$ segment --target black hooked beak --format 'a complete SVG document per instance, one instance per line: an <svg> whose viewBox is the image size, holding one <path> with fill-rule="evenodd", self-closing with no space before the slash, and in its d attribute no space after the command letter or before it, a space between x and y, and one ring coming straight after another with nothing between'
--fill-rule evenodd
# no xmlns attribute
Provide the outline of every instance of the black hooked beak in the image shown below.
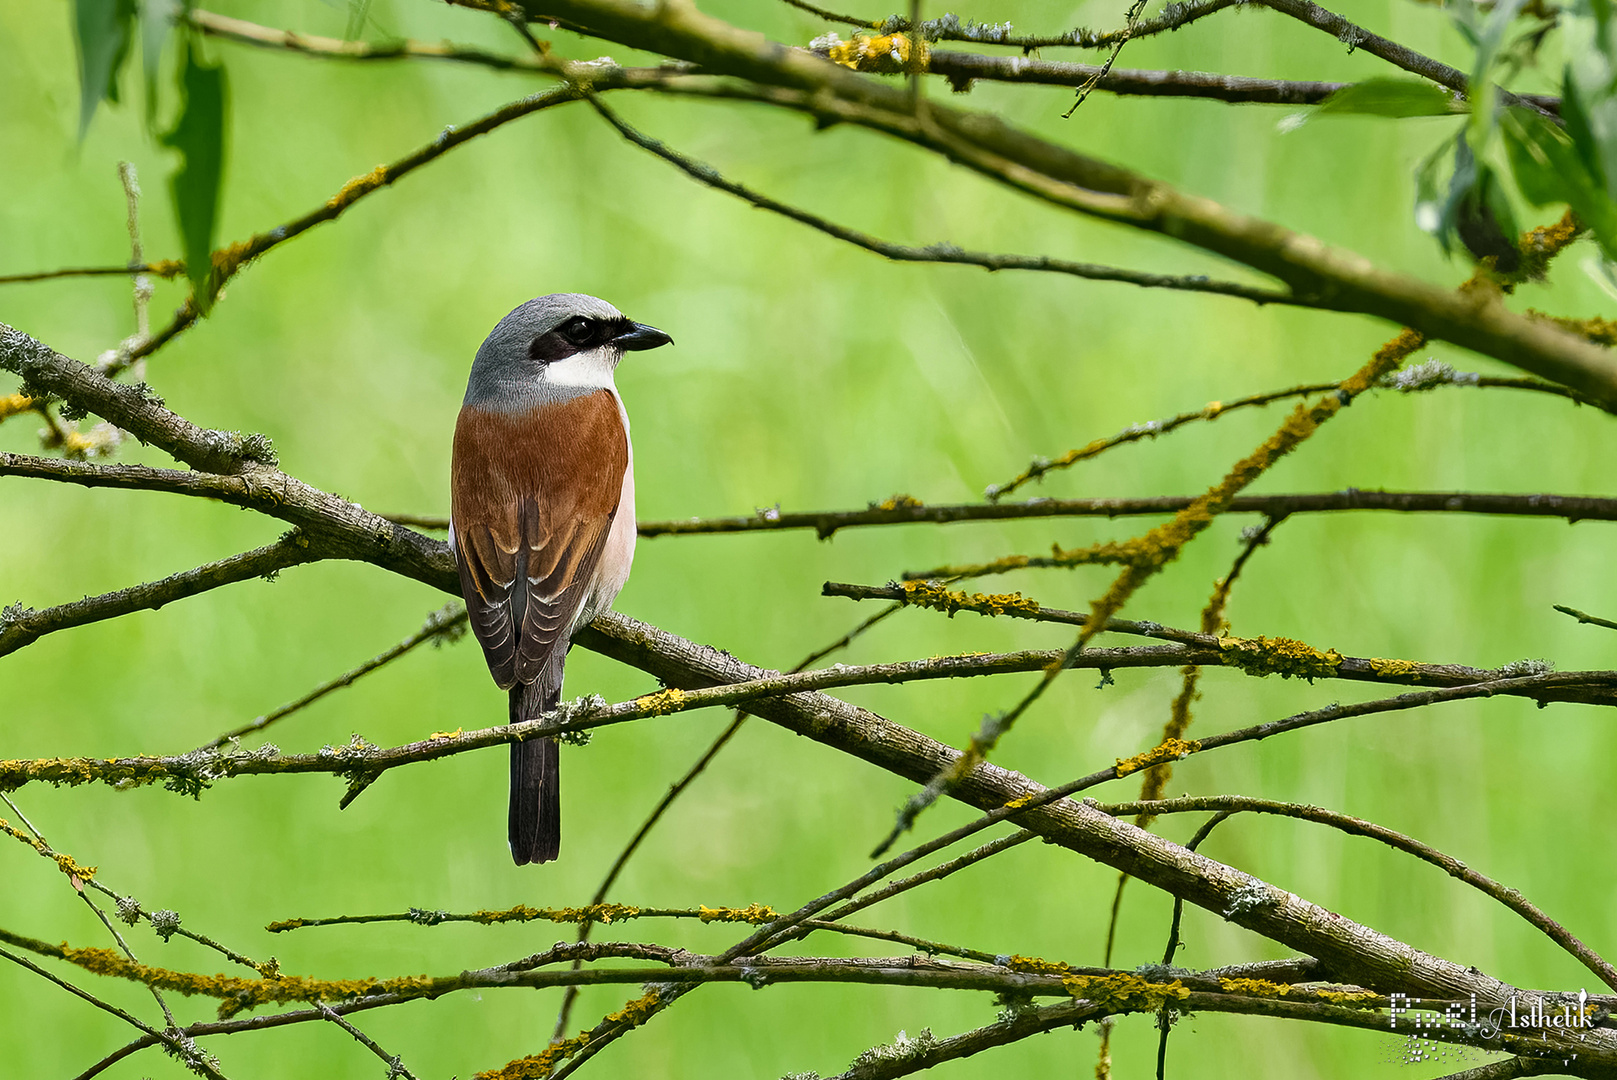
<svg viewBox="0 0 1617 1080"><path fill-rule="evenodd" d="M670 335L659 329L631 321L626 329L614 336L613 343L625 351L648 350L671 344L673 340Z"/></svg>

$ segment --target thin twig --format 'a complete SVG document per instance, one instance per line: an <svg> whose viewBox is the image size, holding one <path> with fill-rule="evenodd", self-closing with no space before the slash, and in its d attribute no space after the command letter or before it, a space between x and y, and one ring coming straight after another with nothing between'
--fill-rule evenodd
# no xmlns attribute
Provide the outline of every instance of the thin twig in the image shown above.
<svg viewBox="0 0 1617 1080"><path fill-rule="evenodd" d="M139 962L122 935L84 889L90 880L69 872L68 879L75 893L105 927L120 949L131 961ZM32 834L37 842L34 846L40 856L54 861L57 854L41 832L6 793L0 792L0 798ZM155 987L147 987L163 1014L169 1030L177 1026L174 1017L160 990ZM59 866L78 865L70 856L68 864L57 863Z"/></svg>
<svg viewBox="0 0 1617 1080"><path fill-rule="evenodd" d="M0 957L28 970L143 1032L147 1045L163 1044L190 1068L212 1080L228 1080L220 1071L215 1061L181 1031L158 1031L127 1012L64 980L27 959L0 947Z"/></svg>
<svg viewBox="0 0 1617 1080"><path fill-rule="evenodd" d="M1277 815L1323 824L1348 834L1370 838L1434 866L1503 904L1579 961L1609 987L1617 991L1617 969L1518 892L1472 869L1461 861L1411 837L1371 822L1314 806L1240 796L1204 796L1159 800L1142 800L1101 806L1107 812L1117 814L1160 814L1213 811L1223 816L1243 812Z"/></svg>
<svg viewBox="0 0 1617 1080"><path fill-rule="evenodd" d="M170 279L184 273L184 263L176 260L163 260L156 263L139 263L132 265L84 267L71 267L54 270L30 272L0 276L0 285L16 284L77 277L117 277L149 275Z"/></svg>
<svg viewBox="0 0 1617 1080"><path fill-rule="evenodd" d="M316 1006L323 1016L341 1028L385 1063L389 1070L387 1076L388 1080L392 1080L396 1076L401 1076L408 1080L418 1080L415 1076L403 1063L399 1055L390 1055L371 1038L323 1002L317 1002Z"/></svg>
<svg viewBox="0 0 1617 1080"><path fill-rule="evenodd" d="M591 905L602 904L622 871L644 840L673 804L690 786L740 730L748 716L745 710L737 710L732 719L681 778L668 789L619 853L592 898ZM847 646L867 630L883 621L901 606L896 604L864 620L837 640L811 654L792 669L799 672L829 655ZM564 995L558 1014L553 1039L561 1039L565 1033L578 993L577 988L569 988ZM580 925L577 941L587 941L594 922L585 921Z"/></svg>
<svg viewBox="0 0 1617 1080"><path fill-rule="evenodd" d="M9 609L0 617L0 657L12 653L54 632L126 615L140 610L157 609L171 602L244 580L273 577L282 569L320 559L322 554L310 548L304 537L294 531L274 544L203 565L154 582L134 586L41 611Z"/></svg>
<svg viewBox="0 0 1617 1080"><path fill-rule="evenodd" d="M842 529L891 525L932 524L1066 517L1108 518L1171 515L1189 506L1193 496L1155 496L1128 498L1033 499L1011 503L928 504L908 497L862 510L781 511L774 508L749 515L639 521L637 525L641 538L809 530L826 540ZM1350 488L1342 491L1236 497L1225 514L1258 514L1272 517L1333 512L1449 513L1554 518L1574 524L1580 521L1617 521L1617 499L1544 493L1406 492ZM23 455L0 455L0 475L26 475L94 486L126 487L214 495L178 474L129 466L91 466L81 469L64 468L59 462L42 467ZM447 516L387 514L384 519L437 532L448 528Z"/></svg>
<svg viewBox="0 0 1617 1080"><path fill-rule="evenodd" d="M1114 435L1068 451L1054 458L1036 458L1024 472L1001 484L990 485L984 492L985 499L995 501L1050 473L1099 456L1117 447L1158 437L1195 422L1216 420L1233 411L1263 406L1292 397L1304 397L1334 389L1335 383L1315 383L1251 395L1226 402L1213 402L1200 409L1180 413L1172 417L1133 425ZM1488 376L1455 370L1448 365L1432 361L1379 381L1376 390L1390 389L1405 393L1425 392L1442 386L1513 389L1561 396L1580 404L1594 404L1591 400L1571 389L1558 384L1536 379Z"/></svg>
<svg viewBox="0 0 1617 1080"><path fill-rule="evenodd" d="M1002 654L965 654L886 664L844 665L790 675L768 674L742 682L689 690L671 689L612 705L595 698L571 702L532 720L471 731L441 732L416 742L381 749L356 736L352 743L311 754L283 754L271 745L252 751L197 750L181 755L0 760L0 790L14 790L30 783L77 784L96 782L125 787L160 783L181 794L198 795L217 780L246 775L322 773L348 778L352 792L392 769L534 738L554 737L648 718L746 702L749 712L767 713L774 704L838 687L1038 671L1067 657L1061 650L1029 650ZM1511 668L1489 671L1452 665L1426 665L1408 661L1342 657L1337 654L1335 671L1309 671L1308 678L1334 677L1387 684L1447 684L1444 688L1419 691L1371 702L1331 706L1245 729L1246 737L1208 736L1174 756L1343 718L1474 697L1519 696L1534 700L1609 704L1617 699L1617 671L1586 671L1510 676ZM1178 646L1086 650L1067 666L1106 671L1134 667L1182 666L1186 663L1254 665L1259 672L1271 661L1250 639L1226 639L1223 649L1201 650ZM1292 664L1295 641L1272 653ZM1140 769L1168 758L1160 757L1134 766ZM1542 672L1542 664L1525 664L1524 670ZM580 636L599 642L587 628Z"/></svg>
<svg viewBox="0 0 1617 1080"><path fill-rule="evenodd" d="M726 178L710 166L686 156L627 124L592 94L587 100L625 139L672 164L700 183L737 197L754 206L786 217L850 244L897 262L941 263L977 266L990 271L1021 270L1060 273L1087 279L1120 282L1143 287L1218 294L1265 304L1304 304L1288 291L1209 279L1204 275L1165 275L1044 257L965 251L951 244L941 243L919 248L891 243L763 195Z"/></svg>
<svg viewBox="0 0 1617 1080"><path fill-rule="evenodd" d="M874 858L889 848L931 806L978 764L985 761L1021 716L1025 715L1130 598L1149 580L1210 526L1241 492L1396 367L1426 342L1423 335L1407 328L1375 352L1360 369L1310 406L1299 404L1272 436L1228 469L1222 480L1169 521L1122 545L1109 545L1120 557L1103 560L1119 562L1124 567L1105 594L1091 603L1091 616L1060 659L1049 664L1040 679L1007 710L985 716L979 731L971 736L964 752L946 769L938 772L897 810L893 827L872 852ZM965 576L948 573L927 576Z"/></svg>
<svg viewBox="0 0 1617 1080"><path fill-rule="evenodd" d="M261 731L289 715L300 710L332 692L351 685L360 678L399 658L426 642L452 641L458 637L466 623L467 613L463 603L451 603L428 617L421 629L389 649L339 676L322 684L301 697L246 724L220 735L197 749L201 750L218 749L241 737Z"/></svg>
<svg viewBox="0 0 1617 1080"><path fill-rule="evenodd" d="M1577 609L1561 605L1553 605L1554 610L1573 617L1581 624L1587 624L1599 626L1605 628L1617 630L1617 622L1588 614Z"/></svg>

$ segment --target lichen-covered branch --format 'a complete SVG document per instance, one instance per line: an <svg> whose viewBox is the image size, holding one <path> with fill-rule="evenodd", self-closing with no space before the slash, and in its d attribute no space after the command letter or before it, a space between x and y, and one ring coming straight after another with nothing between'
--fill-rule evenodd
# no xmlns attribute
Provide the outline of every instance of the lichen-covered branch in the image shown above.
<svg viewBox="0 0 1617 1080"><path fill-rule="evenodd" d="M754 713L766 712L764 704L842 687L1043 671L1067 658L1063 650L1026 650L1001 654L976 653L870 665L844 665L787 675L747 667L756 676L739 682L685 690L676 687L609 706L600 698L583 698L533 720L470 731L439 732L419 741L388 748L375 747L361 739L312 754L284 754L271 744L252 751L202 748L181 755L0 760L0 792L34 783L75 786L89 782L125 787L158 784L184 795L198 795L215 781L235 776L318 773L347 777L352 785L350 795L392 769L534 738L575 735L600 727L706 708L741 706ZM1236 667L1249 674L1443 687L1395 699L1403 704L1363 703L1320 710L1253 728L1267 735L1336 718L1476 696L1522 696L1537 701L1617 705L1617 671L1545 673L1541 664L1524 663L1495 671L1390 659L1349 657L1284 638L1220 638L1212 645L1182 645L1086 650L1066 662L1068 667L1107 671L1195 664ZM1229 738L1212 735L1184 752L1225 744ZM602 625L639 624L610 613L597 621Z"/></svg>
<svg viewBox="0 0 1617 1080"><path fill-rule="evenodd" d="M808 113L823 123L850 123L880 131L940 154L1009 187L1070 210L1165 235L1230 258L1283 281L1301 298L1321 308L1370 314L1490 355L1581 391L1608 407L1617 408L1617 363L1605 351L1552 324L1511 313L1499 297L1483 291L1462 295L1378 268L1365 259L1146 179L1123 168L1085 157L1014 128L999 119L930 103L918 115L906 92L800 50L791 49L682 4L649 8L628 0L549 0L528 10L533 18L559 17L588 28L596 36L699 65L704 71L751 80L759 86L715 85L674 77L651 87L663 91L752 100ZM1311 18L1315 5L1276 0Z"/></svg>

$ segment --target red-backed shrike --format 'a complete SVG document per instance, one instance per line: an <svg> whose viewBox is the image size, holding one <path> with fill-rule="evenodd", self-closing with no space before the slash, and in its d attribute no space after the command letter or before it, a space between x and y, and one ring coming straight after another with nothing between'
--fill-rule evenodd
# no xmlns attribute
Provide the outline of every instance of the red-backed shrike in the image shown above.
<svg viewBox="0 0 1617 1080"><path fill-rule="evenodd" d="M529 301L502 318L477 352L455 431L451 467L451 524L449 536L472 626L495 682L509 693L509 722L527 721L555 708L560 700L565 658L573 632L609 608L629 576L636 536L630 427L613 378L625 351L655 348L672 342L666 332L631 321L601 299L579 294L554 294ZM546 738L511 744L508 842L517 865L556 859L560 840L559 760L555 740Z"/></svg>

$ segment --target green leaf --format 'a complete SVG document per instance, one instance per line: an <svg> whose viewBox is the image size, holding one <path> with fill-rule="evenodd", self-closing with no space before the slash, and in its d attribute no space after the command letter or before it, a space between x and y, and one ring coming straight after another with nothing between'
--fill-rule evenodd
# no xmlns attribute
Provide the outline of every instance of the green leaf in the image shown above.
<svg viewBox="0 0 1617 1080"><path fill-rule="evenodd" d="M1563 12L1564 50L1567 61L1563 89L1563 113L1574 143L1592 175L1600 178L1608 193L1615 194L1611 186L1617 182L1617 90L1617 59L1610 25L1612 13L1606 0L1582 0Z"/></svg>
<svg viewBox="0 0 1617 1080"><path fill-rule="evenodd" d="M1603 188L1608 187L1601 161L1600 149L1595 139L1587 112L1581 100L1581 95L1569 69L1563 78L1563 96L1561 112L1567 134L1571 139L1580 159L1592 177Z"/></svg>
<svg viewBox="0 0 1617 1080"><path fill-rule="evenodd" d="M165 42L174 26L178 9L173 0L143 0L140 6L140 19L143 71L145 79L145 101L148 130L155 130L157 119L158 93L161 58Z"/></svg>
<svg viewBox="0 0 1617 1080"><path fill-rule="evenodd" d="M1567 203L1590 229L1608 257L1617 256L1617 204L1608 193L1604 184L1596 179L1581 156L1571 136L1532 110L1516 108L1508 111L1500 123L1507 154L1517 186L1525 197L1536 205Z"/></svg>
<svg viewBox="0 0 1617 1080"><path fill-rule="evenodd" d="M1486 155L1497 125L1497 89L1494 70L1506 35L1522 6L1524 0L1501 0L1486 17L1477 35L1476 53L1470 78L1471 116L1466 137L1474 154L1480 157Z"/></svg>
<svg viewBox="0 0 1617 1080"><path fill-rule="evenodd" d="M1424 80L1383 77L1369 79L1346 87L1330 95L1315 111L1315 115L1338 114L1357 114L1399 118L1445 115L1465 112L1465 106L1457 102L1449 91Z"/></svg>
<svg viewBox="0 0 1617 1080"><path fill-rule="evenodd" d="M162 143L179 151L182 161L171 179L171 188L181 233L186 264L198 310L205 314L211 307L216 284L212 279L211 251L218 211L224 156L226 79L223 67L204 65L197 41L188 39L183 55L180 77L183 106L174 131L162 137Z"/></svg>
<svg viewBox="0 0 1617 1080"><path fill-rule="evenodd" d="M75 0L75 28L78 45L81 103L79 137L81 142L101 100L118 101L118 74L129 51L136 8L134 0Z"/></svg>

